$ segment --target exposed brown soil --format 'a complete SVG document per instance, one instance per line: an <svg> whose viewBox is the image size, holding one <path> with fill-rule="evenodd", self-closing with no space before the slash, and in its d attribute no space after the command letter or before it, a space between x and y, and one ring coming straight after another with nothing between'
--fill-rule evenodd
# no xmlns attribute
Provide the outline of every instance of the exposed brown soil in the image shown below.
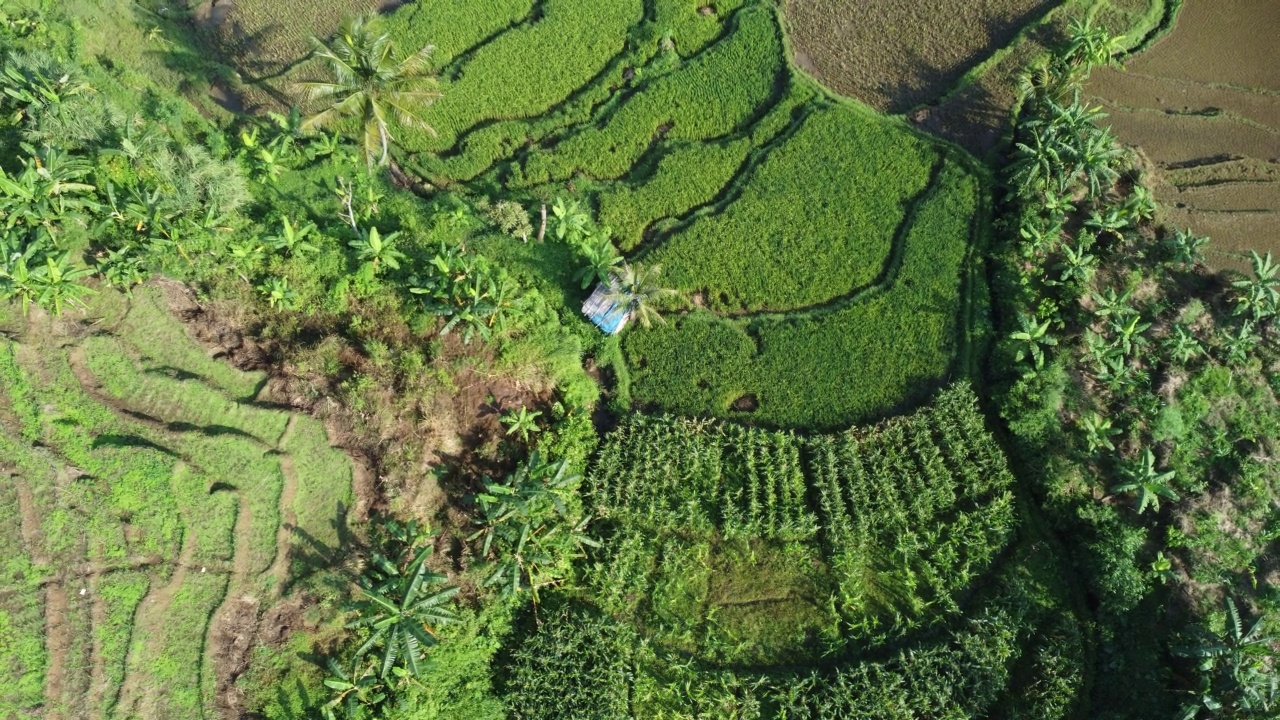
<svg viewBox="0 0 1280 720"><path fill-rule="evenodd" d="M918 105L937 101L962 75L1007 42L1021 28L1056 4L1058 0L935 0L927 3L916 0L870 0L854 3L838 0L786 0L784 8L796 47L796 64L836 91L858 99L878 109L899 114Z"/></svg>
<svg viewBox="0 0 1280 720"><path fill-rule="evenodd" d="M1211 236L1210 261L1218 267L1245 267L1239 255L1251 248L1280 252L1280 237L1274 230L1280 220L1280 53L1275 42L1275 31L1280 25L1280 3L1263 0L1187 0L1171 33L1125 65L1124 70L1105 69L1095 72L1088 89L1093 101L1102 104L1120 141L1140 147L1154 170L1148 179L1165 210L1164 222Z"/></svg>

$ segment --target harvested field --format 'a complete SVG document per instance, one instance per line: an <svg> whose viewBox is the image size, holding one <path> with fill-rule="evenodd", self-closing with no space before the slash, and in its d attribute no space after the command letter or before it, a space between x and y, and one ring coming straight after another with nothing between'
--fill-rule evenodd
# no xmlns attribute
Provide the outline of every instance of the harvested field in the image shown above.
<svg viewBox="0 0 1280 720"><path fill-rule="evenodd" d="M1109 120L1121 141L1139 147L1153 167L1152 185L1166 211L1165 222L1211 236L1210 261L1222 267L1242 267L1240 256L1252 248L1280 252L1280 238L1274 230L1280 217L1280 58L1273 38L1280 23L1280 5L1266 0L1187 0L1171 33L1126 64L1124 71L1108 69L1095 73L1089 91L1110 115Z"/></svg>
<svg viewBox="0 0 1280 720"><path fill-rule="evenodd" d="M923 3L913 0L878 0L856 3L839 0L787 0L784 6L793 34L797 64L836 91L856 98L880 110L897 114L940 98L962 75L1009 41L1019 29L1058 4L1059 0L952 0Z"/></svg>
<svg viewBox="0 0 1280 720"><path fill-rule="evenodd" d="M0 535L0 547L10 559L0 578L0 675L9 681L0 695L0 717L212 717L238 715L230 684L242 670L260 615L286 599L293 584L331 560L324 551L336 548L352 498L353 466L349 459L331 446L319 420L255 403L266 376L233 370L199 348L169 311L158 287L138 289L132 298L107 291L96 297L86 319L35 317L0 343L0 469L5 481L0 506L22 521Z"/></svg>

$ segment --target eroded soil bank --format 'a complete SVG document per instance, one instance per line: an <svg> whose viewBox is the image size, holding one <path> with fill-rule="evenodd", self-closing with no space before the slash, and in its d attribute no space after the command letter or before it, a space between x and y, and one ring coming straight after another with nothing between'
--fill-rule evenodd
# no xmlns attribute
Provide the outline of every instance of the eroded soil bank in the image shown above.
<svg viewBox="0 0 1280 720"><path fill-rule="evenodd" d="M1275 41L1280 28L1280 3L1273 0L1187 0L1172 32L1123 68L1097 70L1090 84L1091 101L1102 104L1121 142L1139 147L1152 164L1151 183L1164 209L1167 224L1189 227L1212 238L1210 262L1221 267L1242 267L1239 255L1250 250L1280 252L1280 93L1280 49Z"/></svg>

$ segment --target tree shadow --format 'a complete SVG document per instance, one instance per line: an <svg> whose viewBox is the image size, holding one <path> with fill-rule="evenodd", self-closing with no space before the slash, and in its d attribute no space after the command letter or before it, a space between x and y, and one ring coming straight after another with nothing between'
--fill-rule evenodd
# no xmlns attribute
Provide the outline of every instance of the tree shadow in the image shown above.
<svg viewBox="0 0 1280 720"><path fill-rule="evenodd" d="M106 447L113 448L134 448L149 449L174 458L180 458L178 453L169 448L136 435L126 434L107 434L97 435L91 445L92 450Z"/></svg>

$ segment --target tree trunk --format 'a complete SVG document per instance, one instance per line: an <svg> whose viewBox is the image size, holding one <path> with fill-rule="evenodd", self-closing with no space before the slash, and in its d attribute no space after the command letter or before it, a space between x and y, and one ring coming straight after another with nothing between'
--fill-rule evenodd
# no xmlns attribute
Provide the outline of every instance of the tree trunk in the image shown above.
<svg viewBox="0 0 1280 720"><path fill-rule="evenodd" d="M543 243L547 224L547 207L544 202L541 206L541 223L537 237L537 240L539 244Z"/></svg>

